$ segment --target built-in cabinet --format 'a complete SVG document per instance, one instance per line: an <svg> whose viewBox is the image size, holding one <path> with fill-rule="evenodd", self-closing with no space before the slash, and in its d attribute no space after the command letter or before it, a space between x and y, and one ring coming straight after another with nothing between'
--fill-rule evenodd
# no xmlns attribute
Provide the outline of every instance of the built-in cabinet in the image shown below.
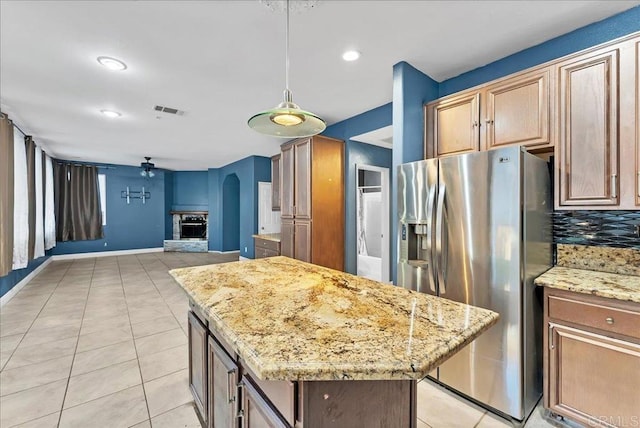
<svg viewBox="0 0 640 428"><path fill-rule="evenodd" d="M425 105L425 152L427 158L459 154L516 145L521 145L536 149L541 149L553 146L553 142L550 121L553 104L550 95L552 78L550 68L546 67L542 69L520 74L477 89L447 97Z"/></svg>
<svg viewBox="0 0 640 428"><path fill-rule="evenodd" d="M544 359L544 405L554 413L574 420L587 426L630 426L637 421L640 398L638 387L640 381L640 304L620 301L566 291L544 288L546 330L543 337L548 347Z"/></svg>
<svg viewBox="0 0 640 428"><path fill-rule="evenodd" d="M270 239L264 238L260 238L259 235L254 235L255 248L254 249L255 258L257 259L271 257L280 255L280 242Z"/></svg>
<svg viewBox="0 0 640 428"><path fill-rule="evenodd" d="M491 149L513 145L525 146L527 150L547 156L554 154L554 204L556 209L637 209L640 205L640 37L637 33L536 67L432 102L425 106L425 158L431 158Z"/></svg>
<svg viewBox="0 0 640 428"><path fill-rule="evenodd" d="M271 199L272 211L280 211L281 198L280 181L280 163L281 155L277 154L271 158L271 184L272 182L271 191L272 192Z"/></svg>
<svg viewBox="0 0 640 428"><path fill-rule="evenodd" d="M281 254L290 257L339 270L344 269L344 145L342 141L320 136L286 142L281 147L280 170L281 205Z"/></svg>
<svg viewBox="0 0 640 428"><path fill-rule="evenodd" d="M213 337L209 335L208 340L207 356L208 360L208 376L207 380L209 393L208 400L208 419L210 427L221 428L237 428L238 401L237 396L237 387L239 379L239 367Z"/></svg>
<svg viewBox="0 0 640 428"><path fill-rule="evenodd" d="M188 315L188 331L189 353L189 384L194 400L196 406L206 423L208 414L207 389L208 368L207 363L207 340L208 336L207 332L207 328L199 318L191 310Z"/></svg>

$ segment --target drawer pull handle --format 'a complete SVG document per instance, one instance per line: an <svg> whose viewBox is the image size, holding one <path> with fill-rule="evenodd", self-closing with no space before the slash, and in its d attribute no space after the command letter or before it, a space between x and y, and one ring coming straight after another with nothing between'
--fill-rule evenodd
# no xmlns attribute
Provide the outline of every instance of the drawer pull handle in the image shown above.
<svg viewBox="0 0 640 428"><path fill-rule="evenodd" d="M607 324L612 325L614 324L614 319L611 317L607 317L606 320L605 320Z"/></svg>

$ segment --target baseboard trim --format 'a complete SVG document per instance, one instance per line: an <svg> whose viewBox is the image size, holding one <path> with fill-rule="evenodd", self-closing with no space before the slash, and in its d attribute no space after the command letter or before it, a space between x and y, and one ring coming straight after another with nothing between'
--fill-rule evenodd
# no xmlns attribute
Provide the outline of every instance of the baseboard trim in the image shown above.
<svg viewBox="0 0 640 428"><path fill-rule="evenodd" d="M243 256L239 256L239 261L248 261L253 259L251 259Z"/></svg>
<svg viewBox="0 0 640 428"><path fill-rule="evenodd" d="M99 252L80 253L72 254L56 255L50 256L54 261L65 260L92 258L100 257L117 256L127 255L148 253L163 252L165 248L161 247L155 248L148 248L125 250L119 250Z"/></svg>
<svg viewBox="0 0 640 428"><path fill-rule="evenodd" d="M207 252L211 253L222 254L229 254L238 253L238 255L240 251L238 250L226 251L210 250Z"/></svg>
<svg viewBox="0 0 640 428"><path fill-rule="evenodd" d="M8 302L25 286L41 271L49 264L53 261L53 257L51 256L19 282L0 298L0 307L4 306Z"/></svg>

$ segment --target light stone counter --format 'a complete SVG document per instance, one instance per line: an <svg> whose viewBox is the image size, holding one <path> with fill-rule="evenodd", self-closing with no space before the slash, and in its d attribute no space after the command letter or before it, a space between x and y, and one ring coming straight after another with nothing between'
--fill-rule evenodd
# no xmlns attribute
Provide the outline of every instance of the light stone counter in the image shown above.
<svg viewBox="0 0 640 428"><path fill-rule="evenodd" d="M224 339L261 380L405 380L420 379L495 323L499 316L494 312L385 284L280 256L264 259L179 269L169 271L208 319L210 328Z"/></svg>
<svg viewBox="0 0 640 428"><path fill-rule="evenodd" d="M254 238L268 240L276 242L281 242L281 234L279 233L271 233L269 234L255 234L251 236Z"/></svg>
<svg viewBox="0 0 640 428"><path fill-rule="evenodd" d="M535 279L535 284L542 286L592 295L626 301L636 302L640 303L640 277L636 276L618 274L557 266L551 269Z"/></svg>

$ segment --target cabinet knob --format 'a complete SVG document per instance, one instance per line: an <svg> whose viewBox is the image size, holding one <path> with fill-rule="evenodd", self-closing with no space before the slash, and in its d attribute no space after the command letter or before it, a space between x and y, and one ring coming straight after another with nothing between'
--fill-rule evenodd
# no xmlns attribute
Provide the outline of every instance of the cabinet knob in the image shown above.
<svg viewBox="0 0 640 428"><path fill-rule="evenodd" d="M606 323L610 325L614 324L614 319L611 317L607 317L605 321L606 321Z"/></svg>
<svg viewBox="0 0 640 428"><path fill-rule="evenodd" d="M494 121L490 119L486 119L485 122L488 124L493 124Z"/></svg>

